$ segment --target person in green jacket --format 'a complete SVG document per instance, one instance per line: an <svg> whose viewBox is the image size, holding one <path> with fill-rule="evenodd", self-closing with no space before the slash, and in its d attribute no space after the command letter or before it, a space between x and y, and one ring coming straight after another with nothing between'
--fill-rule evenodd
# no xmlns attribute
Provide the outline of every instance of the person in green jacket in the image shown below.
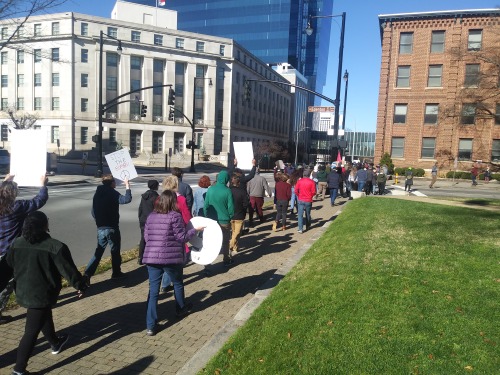
<svg viewBox="0 0 500 375"><path fill-rule="evenodd" d="M234 206L232 193L227 184L229 180L229 176L227 171L221 171L217 177L216 184L207 189L205 200L204 209L204 216L217 221L221 228L223 236L222 245L223 263L227 266L233 263L229 249L229 245L231 234L231 226L230 222L234 214Z"/></svg>
<svg viewBox="0 0 500 375"><path fill-rule="evenodd" d="M41 331L51 346L51 354L58 354L70 337L66 334L56 335L52 314L52 307L56 304L61 288L61 277L65 278L78 292L78 296L82 297L85 290L88 286L88 280L82 276L75 265L68 247L63 243L50 237L48 233L48 218L42 211L31 212L26 218L22 230L22 236L14 241L7 255L7 262L14 272L16 300L22 306L27 308L25 330L18 347L16 363L12 375L26 374L26 368L38 336Z"/></svg>

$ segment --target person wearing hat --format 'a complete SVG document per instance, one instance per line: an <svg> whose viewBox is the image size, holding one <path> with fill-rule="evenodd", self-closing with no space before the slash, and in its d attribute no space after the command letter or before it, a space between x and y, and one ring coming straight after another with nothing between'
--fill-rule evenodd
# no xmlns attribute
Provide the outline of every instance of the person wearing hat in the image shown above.
<svg viewBox="0 0 500 375"><path fill-rule="evenodd" d="M141 237L139 245L139 249L138 264L142 265L142 260L144 252L145 246L144 233L144 229L147 219L147 218L154 208L154 204L157 199L159 195L158 193L159 183L158 181L153 179L154 180L148 180L147 185L149 190L141 195L141 199L138 210L138 214L139 222L141 233Z"/></svg>
<svg viewBox="0 0 500 375"><path fill-rule="evenodd" d="M411 188L413 184L413 174L412 167L409 167L405 173L406 178L405 181L405 191L411 192Z"/></svg>

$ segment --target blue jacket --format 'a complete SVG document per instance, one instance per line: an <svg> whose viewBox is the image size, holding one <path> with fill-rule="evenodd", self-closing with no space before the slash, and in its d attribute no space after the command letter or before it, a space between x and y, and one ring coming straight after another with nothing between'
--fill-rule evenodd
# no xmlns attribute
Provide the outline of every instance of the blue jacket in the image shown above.
<svg viewBox="0 0 500 375"><path fill-rule="evenodd" d="M171 211L166 214L161 214L154 211L149 215L145 225L144 233L144 237L146 244L142 261L145 264L163 265L170 264L184 264L185 248L184 244L192 237L196 234L196 230L193 228L186 230L186 226L180 213L176 211Z"/></svg>
<svg viewBox="0 0 500 375"><path fill-rule="evenodd" d="M12 242L21 235L24 220L28 214L37 210L44 206L48 199L48 192L47 187L43 186L40 189L38 194L31 200L16 200L13 206L11 213L4 215L0 217L0 255L4 255L8 250Z"/></svg>

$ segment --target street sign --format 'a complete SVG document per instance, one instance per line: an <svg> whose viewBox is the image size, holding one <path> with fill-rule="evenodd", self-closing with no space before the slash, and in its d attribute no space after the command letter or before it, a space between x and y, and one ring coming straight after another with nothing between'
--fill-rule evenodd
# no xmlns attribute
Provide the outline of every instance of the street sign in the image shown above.
<svg viewBox="0 0 500 375"><path fill-rule="evenodd" d="M329 107L323 106L309 106L308 108L308 112L334 112L335 108L336 107L330 106Z"/></svg>

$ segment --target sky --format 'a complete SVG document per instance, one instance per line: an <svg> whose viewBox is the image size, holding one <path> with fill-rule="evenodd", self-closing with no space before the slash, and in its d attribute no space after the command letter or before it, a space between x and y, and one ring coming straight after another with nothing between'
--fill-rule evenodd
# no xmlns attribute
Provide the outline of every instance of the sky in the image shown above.
<svg viewBox="0 0 500 375"><path fill-rule="evenodd" d="M381 52L381 45L378 19L378 15L385 14L450 10L479 9L490 9L500 7L500 0L334 0L333 7L334 16L346 11L344 49L342 71L348 70L349 74L346 115L346 130L374 132L376 128ZM332 18L327 79L323 92L325 96L334 99L336 94L336 84L338 68L338 57L340 41L341 18ZM111 0L69 0L56 11L71 11L109 18L115 1ZM342 82L340 109L344 108L344 82ZM332 105L326 102L322 105ZM166 4L168 9L168 0Z"/></svg>

